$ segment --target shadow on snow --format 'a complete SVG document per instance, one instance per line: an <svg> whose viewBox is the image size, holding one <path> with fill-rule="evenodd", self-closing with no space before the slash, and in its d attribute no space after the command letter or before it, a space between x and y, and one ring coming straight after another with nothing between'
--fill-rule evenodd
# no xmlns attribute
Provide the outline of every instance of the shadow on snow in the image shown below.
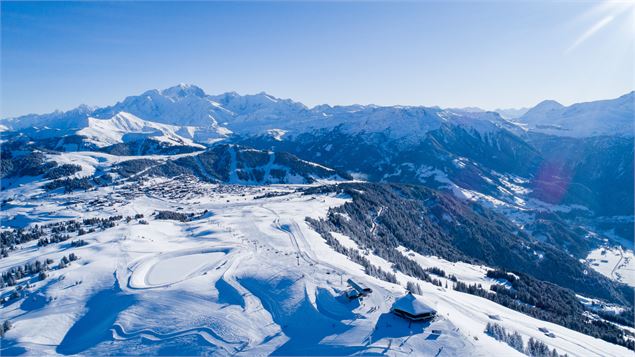
<svg viewBox="0 0 635 357"><path fill-rule="evenodd" d="M341 322L347 317L351 316L352 312L345 313L341 308L329 311L328 315L321 313L310 301L306 291L299 286L294 289L294 285L302 283L288 278L281 278L276 281L251 278L241 278L240 283L259 299L264 307L271 315L275 323L279 325L289 340L272 353L272 355L349 355L364 349L364 346L351 346L331 345L323 341L326 337L343 333L351 328ZM334 298L324 296L329 292L319 292L320 300L329 304L341 304ZM296 295L301 294L300 289L304 292L302 298Z"/></svg>
<svg viewBox="0 0 635 357"><path fill-rule="evenodd" d="M114 324L119 313L125 310L135 302L135 298L122 292L115 276L115 282L112 288L100 291L91 297L86 304L87 312L78 320L74 324L68 331L64 338L56 350L57 353L68 355L80 353L104 341L112 340L110 329Z"/></svg>

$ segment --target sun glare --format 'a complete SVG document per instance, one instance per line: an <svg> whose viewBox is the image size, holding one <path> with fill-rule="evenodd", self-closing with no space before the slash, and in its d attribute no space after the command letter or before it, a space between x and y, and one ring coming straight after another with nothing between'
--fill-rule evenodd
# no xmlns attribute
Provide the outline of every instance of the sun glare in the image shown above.
<svg viewBox="0 0 635 357"><path fill-rule="evenodd" d="M574 50L596 34L611 27L616 28L614 36L621 36L626 43L631 43L635 37L635 0L630 0L626 1L603 1L595 6L577 20L586 23L590 23L585 31L581 33L571 45L564 52L568 53ZM615 23L619 23L615 26L608 26Z"/></svg>

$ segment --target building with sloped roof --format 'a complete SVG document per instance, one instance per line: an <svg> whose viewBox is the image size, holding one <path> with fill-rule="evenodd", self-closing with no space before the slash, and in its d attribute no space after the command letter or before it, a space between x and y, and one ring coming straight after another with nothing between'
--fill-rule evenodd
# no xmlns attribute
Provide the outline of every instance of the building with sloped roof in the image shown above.
<svg viewBox="0 0 635 357"><path fill-rule="evenodd" d="M351 286L352 290L347 293L347 296L351 299L352 299L368 295L372 293L372 289L364 284L363 283L354 281L351 277L347 281L347 283Z"/></svg>
<svg viewBox="0 0 635 357"><path fill-rule="evenodd" d="M410 292L408 294L396 300L391 309L391 311L397 315L410 320L417 321L425 321L433 319L436 315L436 310L435 310L421 301L421 299L417 297Z"/></svg>

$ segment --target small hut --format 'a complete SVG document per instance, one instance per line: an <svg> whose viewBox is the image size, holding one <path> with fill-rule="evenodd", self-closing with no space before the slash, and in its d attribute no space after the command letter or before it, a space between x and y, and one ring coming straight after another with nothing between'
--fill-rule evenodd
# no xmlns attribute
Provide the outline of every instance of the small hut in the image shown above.
<svg viewBox="0 0 635 357"><path fill-rule="evenodd" d="M401 317L414 321L425 321L433 319L436 315L436 311L424 303L409 291L408 294L395 301L391 309L392 312Z"/></svg>
<svg viewBox="0 0 635 357"><path fill-rule="evenodd" d="M372 293L372 289L363 284L364 283L353 281L355 280L348 278L347 282L351 287L352 288L347 294L348 298L350 299L354 299L359 297L368 295Z"/></svg>

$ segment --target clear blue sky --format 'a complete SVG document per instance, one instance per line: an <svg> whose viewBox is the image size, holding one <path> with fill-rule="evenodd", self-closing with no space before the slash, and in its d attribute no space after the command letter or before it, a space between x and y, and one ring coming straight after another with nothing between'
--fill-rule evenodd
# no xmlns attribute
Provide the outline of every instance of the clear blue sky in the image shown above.
<svg viewBox="0 0 635 357"><path fill-rule="evenodd" d="M264 2L238 3L203 2L31 3L1 1L2 117L72 108L80 104L106 105L150 88L163 88L183 82L200 85L209 94L234 91L244 94L265 91L275 96L295 99L310 106L321 103L338 104L377 104L438 105L444 107L478 106L485 108L531 106L544 99L555 99L565 104L598 99L612 98L633 90L635 76L633 3L604 4L596 2L502 2L331 2L322 3Z"/></svg>

